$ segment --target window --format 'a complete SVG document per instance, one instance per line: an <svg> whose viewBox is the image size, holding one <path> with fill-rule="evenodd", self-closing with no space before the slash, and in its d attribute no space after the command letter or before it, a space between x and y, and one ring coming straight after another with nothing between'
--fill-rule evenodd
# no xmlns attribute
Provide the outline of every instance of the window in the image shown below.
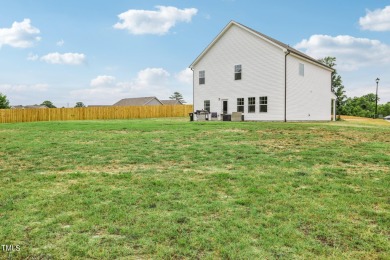
<svg viewBox="0 0 390 260"><path fill-rule="evenodd" d="M300 63L299 64L299 74L300 76L304 76L304 64Z"/></svg>
<svg viewBox="0 0 390 260"><path fill-rule="evenodd" d="M199 71L199 84L205 84L205 71L203 70L204 71Z"/></svg>
<svg viewBox="0 0 390 260"><path fill-rule="evenodd" d="M267 104L268 106L267 96L262 96L264 97L260 97L260 104L259 111L262 112L267 112Z"/></svg>
<svg viewBox="0 0 390 260"><path fill-rule="evenodd" d="M210 100L205 100L204 103L204 110L208 111L209 113L210 111Z"/></svg>
<svg viewBox="0 0 390 260"><path fill-rule="evenodd" d="M235 72L235 80L241 80L242 72L242 66L240 65L236 65L234 66Z"/></svg>
<svg viewBox="0 0 390 260"><path fill-rule="evenodd" d="M255 97L249 97L248 100L248 113L255 113Z"/></svg>
<svg viewBox="0 0 390 260"><path fill-rule="evenodd" d="M244 113L244 98L237 98L237 112L241 112Z"/></svg>

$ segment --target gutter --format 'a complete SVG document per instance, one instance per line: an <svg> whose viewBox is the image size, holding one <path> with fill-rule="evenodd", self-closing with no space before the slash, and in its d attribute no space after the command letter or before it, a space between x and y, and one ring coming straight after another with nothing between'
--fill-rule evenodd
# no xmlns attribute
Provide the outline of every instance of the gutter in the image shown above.
<svg viewBox="0 0 390 260"><path fill-rule="evenodd" d="M284 122L287 122L287 57L290 53L290 51L286 49L285 52L285 90L284 97L285 95L284 100Z"/></svg>
<svg viewBox="0 0 390 260"><path fill-rule="evenodd" d="M192 86L193 84L192 89L193 87L193 109L195 112L194 108L195 104L194 102L195 98L194 94L195 90L194 91L195 84L194 75L194 71L193 67L190 66L189 68L192 70L193 78Z"/></svg>

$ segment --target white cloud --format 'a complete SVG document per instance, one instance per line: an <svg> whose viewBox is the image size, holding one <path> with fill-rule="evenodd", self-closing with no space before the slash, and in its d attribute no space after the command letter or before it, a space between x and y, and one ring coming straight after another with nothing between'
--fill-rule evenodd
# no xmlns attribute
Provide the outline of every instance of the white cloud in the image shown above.
<svg viewBox="0 0 390 260"><path fill-rule="evenodd" d="M65 43L64 40L61 40L57 42L56 45L60 47L62 47L64 44Z"/></svg>
<svg viewBox="0 0 390 260"><path fill-rule="evenodd" d="M167 71L161 68L147 68L138 72L138 76L135 82L134 81L134 86L138 88L144 88L149 86L164 85L170 75Z"/></svg>
<svg viewBox="0 0 390 260"><path fill-rule="evenodd" d="M40 58L41 60L51 64L60 64L75 65L79 65L85 63L86 59L86 55L85 54L75 53L67 53L61 54L57 52L53 53L50 53Z"/></svg>
<svg viewBox="0 0 390 260"><path fill-rule="evenodd" d="M40 32L39 28L32 27L30 19L25 19L21 22L14 22L10 28L0 28L0 47L3 45L8 45L12 47L19 48L25 48L32 47L37 40L38 42L41 38L37 36Z"/></svg>
<svg viewBox="0 0 390 260"><path fill-rule="evenodd" d="M38 60L39 56L35 54L31 53L29 53L29 56L28 54L27 60L34 61Z"/></svg>
<svg viewBox="0 0 390 260"><path fill-rule="evenodd" d="M105 86L109 86L114 84L116 80L115 77L111 76L103 75L102 76L98 76L94 79L92 79L90 85L93 87Z"/></svg>
<svg viewBox="0 0 390 260"><path fill-rule="evenodd" d="M366 16L362 17L359 18L359 24L361 28L361 29L365 30L376 31L390 31L390 5L388 6L387 6L383 9L377 9L373 11L367 10L366 11Z"/></svg>
<svg viewBox="0 0 390 260"><path fill-rule="evenodd" d="M178 81L192 86L193 80L193 71L189 68L187 68L181 71L177 74L175 76Z"/></svg>
<svg viewBox="0 0 390 260"><path fill-rule="evenodd" d="M307 54L317 59L329 56L337 57L337 69L344 71L351 71L368 66L388 64L390 63L390 46L383 43L377 40L373 40L365 38L357 38L346 35L341 35L334 37L326 35L312 35L309 39L305 39L298 43L294 47L303 51Z"/></svg>
<svg viewBox="0 0 390 260"><path fill-rule="evenodd" d="M34 84L30 85L26 84L0 84L0 92L7 93L16 93L29 92L34 91L43 92L48 90L48 84Z"/></svg>
<svg viewBox="0 0 390 260"><path fill-rule="evenodd" d="M119 29L126 29L132 34L138 35L143 34L152 34L163 35L169 32L170 29L175 26L176 22L190 22L192 18L199 11L195 8L178 9L178 8L170 6L156 6L157 11L141 10L131 9L126 12L122 13L118 15L120 21L114 25L114 28Z"/></svg>

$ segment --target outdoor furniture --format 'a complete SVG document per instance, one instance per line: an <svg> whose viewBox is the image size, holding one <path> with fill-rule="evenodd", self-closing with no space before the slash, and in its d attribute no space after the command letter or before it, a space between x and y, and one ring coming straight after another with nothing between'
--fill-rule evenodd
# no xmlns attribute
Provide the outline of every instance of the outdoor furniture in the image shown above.
<svg viewBox="0 0 390 260"><path fill-rule="evenodd" d="M209 120L209 112L206 110L196 110L195 114L196 114L198 122L199 121L204 121Z"/></svg>

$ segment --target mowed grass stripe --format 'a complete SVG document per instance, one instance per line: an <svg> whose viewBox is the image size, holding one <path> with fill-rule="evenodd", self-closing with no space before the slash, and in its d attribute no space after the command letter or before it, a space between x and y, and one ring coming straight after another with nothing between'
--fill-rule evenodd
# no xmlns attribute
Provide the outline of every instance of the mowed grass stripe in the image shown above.
<svg viewBox="0 0 390 260"><path fill-rule="evenodd" d="M21 251L10 253L14 259L37 258L91 258L102 259L125 258L234 258L252 259L267 258L389 258L390 196L390 141L388 137L390 126L347 121L326 123L188 122L184 119L146 119L134 120L47 122L0 125L0 178L0 244L20 245ZM8 253L0 252L0 258L8 257Z"/></svg>

